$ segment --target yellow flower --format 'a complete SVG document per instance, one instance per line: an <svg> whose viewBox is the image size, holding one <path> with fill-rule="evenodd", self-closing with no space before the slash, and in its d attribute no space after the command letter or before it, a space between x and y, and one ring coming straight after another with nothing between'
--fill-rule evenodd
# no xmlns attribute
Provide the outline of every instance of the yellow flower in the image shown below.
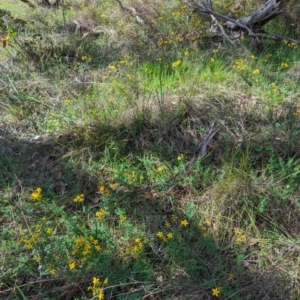
<svg viewBox="0 0 300 300"><path fill-rule="evenodd" d="M219 49L213 49L212 52L215 53L219 52Z"/></svg>
<svg viewBox="0 0 300 300"><path fill-rule="evenodd" d="M212 63L216 61L215 60L212 56L210 59L211 64Z"/></svg>
<svg viewBox="0 0 300 300"><path fill-rule="evenodd" d="M84 55L81 57L82 62L83 61L85 61L90 62L91 60L91 56L87 55L88 56Z"/></svg>
<svg viewBox="0 0 300 300"><path fill-rule="evenodd" d="M74 261L70 261L69 264L69 268L70 270L74 270L76 266L76 263Z"/></svg>
<svg viewBox="0 0 300 300"><path fill-rule="evenodd" d="M117 71L117 67L113 65L112 65L108 67L109 70L113 72Z"/></svg>
<svg viewBox="0 0 300 300"><path fill-rule="evenodd" d="M75 239L75 245L77 246L81 246L85 244L85 238L82 236L81 236Z"/></svg>
<svg viewBox="0 0 300 300"><path fill-rule="evenodd" d="M252 54L251 53L250 57L253 61L254 60L257 58Z"/></svg>
<svg viewBox="0 0 300 300"><path fill-rule="evenodd" d="M32 192L31 196L30 196L33 201L37 201L41 199L42 197L42 189L39 187L35 189L34 192Z"/></svg>
<svg viewBox="0 0 300 300"><path fill-rule="evenodd" d="M230 273L227 280L230 281L234 279L234 274L232 273Z"/></svg>
<svg viewBox="0 0 300 300"><path fill-rule="evenodd" d="M182 220L181 222L181 226L185 227L190 223L186 220Z"/></svg>
<svg viewBox="0 0 300 300"><path fill-rule="evenodd" d="M105 299L105 295L102 288L101 288L98 294L96 295L95 295L98 299L99 300L104 300Z"/></svg>
<svg viewBox="0 0 300 300"><path fill-rule="evenodd" d="M184 157L183 154L179 154L181 155L178 155L177 159L178 161L182 161Z"/></svg>
<svg viewBox="0 0 300 300"><path fill-rule="evenodd" d="M81 195L76 196L73 201L76 203L80 203L84 202L84 194L79 194Z"/></svg>
<svg viewBox="0 0 300 300"><path fill-rule="evenodd" d="M174 214L171 215L171 219L173 222L177 221L178 217Z"/></svg>
<svg viewBox="0 0 300 300"><path fill-rule="evenodd" d="M160 232L157 232L156 236L161 239L165 238L164 237L164 235L162 231L158 231Z"/></svg>
<svg viewBox="0 0 300 300"><path fill-rule="evenodd" d="M238 228L234 228L235 238L236 243L242 243L246 241L247 240L247 236L243 231Z"/></svg>
<svg viewBox="0 0 300 300"><path fill-rule="evenodd" d="M66 99L64 102L65 105L70 105L71 104L71 100L70 99Z"/></svg>
<svg viewBox="0 0 300 300"><path fill-rule="evenodd" d="M290 42L288 46L294 49L298 48L297 47L297 44L293 42L291 42L291 44Z"/></svg>
<svg viewBox="0 0 300 300"><path fill-rule="evenodd" d="M50 235L51 233L52 235L53 229L54 228L49 227L48 229L47 227L46 233Z"/></svg>
<svg viewBox="0 0 300 300"><path fill-rule="evenodd" d="M199 227L202 233L203 237L209 236L208 235L207 228L203 225L199 225Z"/></svg>
<svg viewBox="0 0 300 300"><path fill-rule="evenodd" d="M127 217L122 215L120 216L119 217L120 223L122 223L127 220Z"/></svg>
<svg viewBox="0 0 300 300"><path fill-rule="evenodd" d="M102 220L106 215L107 214L105 210L103 208L101 209L98 211L97 211L95 215L96 215L97 219Z"/></svg>
<svg viewBox="0 0 300 300"><path fill-rule="evenodd" d="M219 297L220 292L221 294L222 287L215 287L217 288L213 288L212 291L212 295L216 297Z"/></svg>
<svg viewBox="0 0 300 300"><path fill-rule="evenodd" d="M160 173L162 172L164 168L161 166L160 166L156 168L155 171L155 172Z"/></svg>
<svg viewBox="0 0 300 300"><path fill-rule="evenodd" d="M100 279L95 277L93 277L93 285L96 286L94 285L99 285L100 283Z"/></svg>
<svg viewBox="0 0 300 300"><path fill-rule="evenodd" d="M172 239L173 238L173 234L171 232L167 234L167 239Z"/></svg>
<svg viewBox="0 0 300 300"><path fill-rule="evenodd" d="M112 190L115 190L117 186L117 183L113 182L114 183L110 183L109 185Z"/></svg>
<svg viewBox="0 0 300 300"><path fill-rule="evenodd" d="M165 223L165 227L168 228L172 227L171 226L171 225L167 220Z"/></svg>
<svg viewBox="0 0 300 300"><path fill-rule="evenodd" d="M253 71L253 75L259 75L260 73L260 69L256 69Z"/></svg>
<svg viewBox="0 0 300 300"><path fill-rule="evenodd" d="M179 60L176 61L172 63L172 67L175 68L180 65L181 61Z"/></svg>
<svg viewBox="0 0 300 300"><path fill-rule="evenodd" d="M31 249L33 248L34 244L32 240L30 239L28 240L26 240L25 243L26 248L30 250Z"/></svg>
<svg viewBox="0 0 300 300"><path fill-rule="evenodd" d="M103 285L107 285L108 283L108 278L105 278L104 282L103 280Z"/></svg>
<svg viewBox="0 0 300 300"><path fill-rule="evenodd" d="M236 71L242 71L247 69L247 64L246 60L242 59L238 59L234 62L233 69Z"/></svg>
<svg viewBox="0 0 300 300"><path fill-rule="evenodd" d="M100 245L95 245L95 247L96 251L100 252L102 249Z"/></svg>
<svg viewBox="0 0 300 300"><path fill-rule="evenodd" d="M99 187L99 192L104 196L109 196L110 194L110 193L109 189L104 186L106 185L100 184Z"/></svg>
<svg viewBox="0 0 300 300"><path fill-rule="evenodd" d="M49 271L51 275L55 275L56 274L56 270L53 268Z"/></svg>
<svg viewBox="0 0 300 300"><path fill-rule="evenodd" d="M288 64L284 62L282 63L281 64L281 68L288 68Z"/></svg>
<svg viewBox="0 0 300 300"><path fill-rule="evenodd" d="M212 224L211 220L207 218L206 217L205 222L207 226L211 226Z"/></svg>

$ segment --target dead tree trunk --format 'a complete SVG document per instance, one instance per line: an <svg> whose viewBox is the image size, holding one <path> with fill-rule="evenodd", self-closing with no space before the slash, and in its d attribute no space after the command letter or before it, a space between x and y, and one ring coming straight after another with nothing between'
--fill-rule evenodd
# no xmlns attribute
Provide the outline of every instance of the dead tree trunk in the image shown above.
<svg viewBox="0 0 300 300"><path fill-rule="evenodd" d="M207 0L203 1L197 0L186 0L187 5L192 8L192 13L195 12L202 14L209 14L213 20L219 20L226 21L225 29L228 34L228 36L233 38L233 39L245 34L255 38L258 43L261 44L260 36L265 35L269 35L275 38L280 39L284 39L289 40L297 44L300 44L300 42L270 31L264 30L262 28L265 24L274 19L284 12L284 7L289 0L268 0L264 5L254 12L248 16L237 19L234 19L228 16L218 13L213 10L212 4L212 0ZM219 28L222 28L221 32L224 34L223 27L218 23ZM236 32L240 32L240 35L236 34Z"/></svg>

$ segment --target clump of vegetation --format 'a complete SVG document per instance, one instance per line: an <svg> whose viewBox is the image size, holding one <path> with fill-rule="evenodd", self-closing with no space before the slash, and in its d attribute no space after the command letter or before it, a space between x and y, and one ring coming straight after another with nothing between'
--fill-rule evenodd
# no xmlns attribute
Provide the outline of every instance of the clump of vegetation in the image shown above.
<svg viewBox="0 0 300 300"><path fill-rule="evenodd" d="M8 12L2 10L0 65L1 70L0 131L0 204L1 217L0 296L4 299L288 299L295 299L299 294L298 276L300 147L299 130L300 107L297 75L299 52L299 44L286 40L265 40L263 50L253 46L251 38L244 36L231 43L223 36L211 37L211 19L192 13L183 1L162 1L154 4L150 1L65 1L49 7L38 6L18 16L18 11L27 7L25 3L4 3ZM267 25L293 37L291 28L285 27L285 14L274 24ZM246 1L238 13L246 15L257 8L252 1ZM230 1L215 1L222 14L233 9Z"/></svg>

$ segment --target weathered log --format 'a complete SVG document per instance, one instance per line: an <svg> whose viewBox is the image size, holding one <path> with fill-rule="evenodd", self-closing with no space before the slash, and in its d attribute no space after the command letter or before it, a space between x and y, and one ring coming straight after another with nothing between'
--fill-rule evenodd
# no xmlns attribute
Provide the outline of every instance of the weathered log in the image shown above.
<svg viewBox="0 0 300 300"><path fill-rule="evenodd" d="M242 24L250 28L255 31L255 30L260 29L267 23L271 20L275 18L284 12L285 11L280 8L280 1L276 0L269 0L261 7L253 13L250 15L239 19L235 22L227 21L226 23L226 27L231 30L234 31L240 30L241 28L238 24Z"/></svg>
<svg viewBox="0 0 300 300"><path fill-rule="evenodd" d="M225 29L229 30L229 35L234 39L238 36L242 36L242 34L236 34L233 32L243 32L256 39L257 43L261 45L261 41L259 37L263 34L267 34L274 37L274 36L278 39L285 39L290 40L289 38L279 34L272 32L272 33L261 29L265 24L274 19L284 12L284 7L289 0L268 0L264 5L248 16L237 19L232 18L228 16L218 13L213 10L212 4L212 0L207 0L203 1L197 0L185 0L186 4L191 7L192 13L196 12L202 14L208 14L214 17L218 20L226 21ZM300 45L300 41L292 41ZM221 32L223 36L225 32Z"/></svg>

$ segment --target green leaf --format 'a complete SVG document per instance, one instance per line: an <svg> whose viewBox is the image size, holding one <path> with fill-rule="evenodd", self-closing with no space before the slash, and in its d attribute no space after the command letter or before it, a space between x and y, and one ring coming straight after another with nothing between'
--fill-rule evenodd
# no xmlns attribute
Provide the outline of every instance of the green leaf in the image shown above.
<svg viewBox="0 0 300 300"><path fill-rule="evenodd" d="M191 202L187 204L187 208L186 213L187 218L191 219L194 215L195 213L195 206L197 206L193 203Z"/></svg>
<svg viewBox="0 0 300 300"><path fill-rule="evenodd" d="M9 34L9 38L14 38L18 36L18 34L13 27L9 26L8 30Z"/></svg>

